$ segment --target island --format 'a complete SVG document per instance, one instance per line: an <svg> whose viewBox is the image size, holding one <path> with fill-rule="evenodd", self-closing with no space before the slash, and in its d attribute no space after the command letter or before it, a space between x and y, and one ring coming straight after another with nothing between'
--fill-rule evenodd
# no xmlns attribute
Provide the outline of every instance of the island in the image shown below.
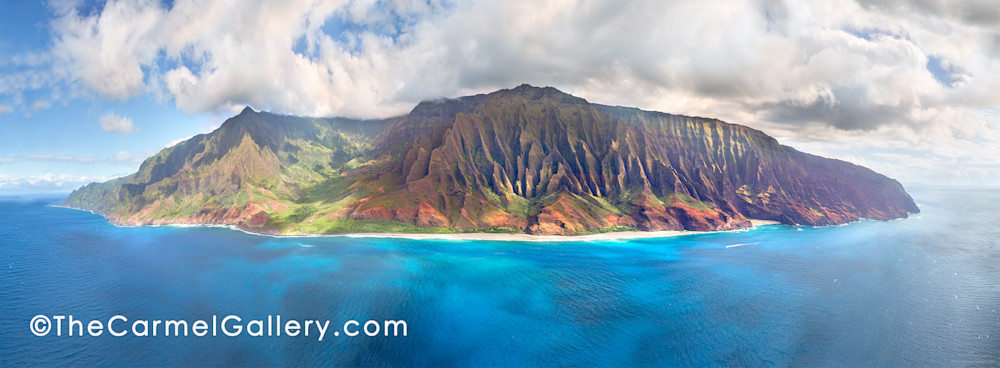
<svg viewBox="0 0 1000 368"><path fill-rule="evenodd" d="M843 224L864 219L891 220L920 211L899 182L859 165L800 152L757 130L718 120L596 104L552 88L523 85L486 94L421 102L407 115L384 119L313 118L258 112L248 107L211 133L198 135L167 148L144 161L136 173L102 183L91 183L72 192L61 205L100 213L116 225L208 224L233 226L251 232L273 234L422 233L486 233L552 235L580 235L620 232L739 230L752 227L751 219L815 226Z"/></svg>

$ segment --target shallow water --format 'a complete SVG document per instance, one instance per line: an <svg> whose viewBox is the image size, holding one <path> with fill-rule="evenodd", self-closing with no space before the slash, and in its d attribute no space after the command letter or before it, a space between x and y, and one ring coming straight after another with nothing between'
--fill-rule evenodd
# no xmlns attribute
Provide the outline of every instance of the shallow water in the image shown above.
<svg viewBox="0 0 1000 368"><path fill-rule="evenodd" d="M0 198L0 343L0 366L97 365L250 365L508 366L519 365L648 366L680 365L813 366L1000 366L1000 230L996 225L1000 190L911 189L923 212L905 220L886 222L866 221L838 227L816 228L765 226L752 231L624 241L537 243L384 239L336 237L273 238L219 228L142 227L121 229L90 213L45 205L62 199L50 196ZM70 315L86 321L120 315L135 319L209 319L234 314L250 320L280 314L283 318L331 320L331 332L347 320L406 320L408 336L304 337L205 336L195 337L34 336L28 322L37 315Z"/></svg>

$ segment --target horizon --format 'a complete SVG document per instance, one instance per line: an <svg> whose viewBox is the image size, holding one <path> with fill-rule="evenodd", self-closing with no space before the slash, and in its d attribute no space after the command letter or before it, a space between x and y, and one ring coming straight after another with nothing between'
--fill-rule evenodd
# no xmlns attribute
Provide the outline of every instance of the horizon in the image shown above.
<svg viewBox="0 0 1000 368"><path fill-rule="evenodd" d="M66 193L84 184L132 174L144 159L190 136L211 132L246 106L278 114L373 119L403 115L422 101L487 93L524 84L551 87L594 103L716 119L757 129L800 151L855 163L907 184L985 186L1000 180L1000 67L992 40L1000 36L1000 9L974 2L950 6L908 1L789 4L779 1L635 4L571 1L556 3L411 1L364 3L305 1L293 4L260 0L253 6L150 1L140 2L55 0L44 3L0 3L0 193Z"/></svg>

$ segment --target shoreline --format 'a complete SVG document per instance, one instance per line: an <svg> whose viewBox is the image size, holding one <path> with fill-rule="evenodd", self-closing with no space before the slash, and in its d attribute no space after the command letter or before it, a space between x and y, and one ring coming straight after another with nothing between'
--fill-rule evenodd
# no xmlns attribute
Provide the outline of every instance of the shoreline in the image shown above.
<svg viewBox="0 0 1000 368"><path fill-rule="evenodd" d="M116 224L109 219L108 223L116 227L172 227L189 228L193 227L222 228L238 231L252 235L283 238L331 237L366 238L378 238L420 240L488 241L552 242L583 241L610 241L663 238L690 235L750 231L760 226L775 225L782 225L778 221L755 219L750 219L751 227L745 229L708 231L682 230L647 231L632 231L616 232L582 235L546 235L491 233L359 233L325 234L290 233L278 234L258 232L232 225L218 224L153 224L132 226ZM88 212L99 216L106 217L93 211L57 204L52 204L48 206Z"/></svg>
<svg viewBox="0 0 1000 368"><path fill-rule="evenodd" d="M178 224L144 225L139 226L190 228L194 227L221 228L242 232L250 235L280 238L315 238L324 237L373 238L419 240L481 241L540 242L614 241L663 238L690 235L751 231L761 226L774 225L782 225L777 221L752 219L750 228L734 230L702 231L688 230L644 231L632 231L582 235L541 235L494 233L354 233L332 234L316 234L296 233L274 234L256 232L231 225L209 224ZM111 224L117 227L139 227L137 226L123 226Z"/></svg>
<svg viewBox="0 0 1000 368"><path fill-rule="evenodd" d="M307 234L290 234L277 236L340 236L354 238L384 238L418 240L446 240L469 241L510 241L533 242L567 242L590 241L611 241L664 238L688 235L724 233L731 232L741 232L755 229L760 226L775 225L781 225L778 221L750 219L752 226L746 229L709 231L679 230L649 231L631 231L581 235L542 235L520 234L486 233L462 233L440 234L404 233L364 233L311 235Z"/></svg>

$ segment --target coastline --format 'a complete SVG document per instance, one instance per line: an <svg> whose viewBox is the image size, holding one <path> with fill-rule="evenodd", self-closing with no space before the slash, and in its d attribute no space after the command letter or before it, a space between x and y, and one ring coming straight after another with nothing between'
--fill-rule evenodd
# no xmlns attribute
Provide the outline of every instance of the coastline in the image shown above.
<svg viewBox="0 0 1000 368"><path fill-rule="evenodd" d="M167 227L200 227L223 228L234 230L253 235L282 238L311 237L384 238L418 240L489 241L551 242L596 241L610 241L661 238L673 237L687 235L746 231L755 229L760 226L782 224L777 221L757 219L749 219L751 223L751 228L735 230L703 231L685 230L645 231L631 231L581 235L542 235L520 234L490 233L355 233L331 234L283 233L279 234L258 232L232 225L218 224L151 224L138 226ZM83 211L108 218L93 211L57 204L49 204L53 207ZM109 220L109 224L118 227L137 227L128 225L119 225Z"/></svg>
<svg viewBox="0 0 1000 368"><path fill-rule="evenodd" d="M778 221L751 219L752 226L746 229L734 230L706 231L678 230L654 231L632 231L582 235L542 235L520 234L486 233L462 233L440 234L414 233L360 233L338 234L259 234L280 237L317 237L338 236L354 238L384 238L418 240L444 240L467 241L509 241L532 242L568 242L591 241L610 241L661 238L689 235L749 231L761 226L772 225L781 225Z"/></svg>

